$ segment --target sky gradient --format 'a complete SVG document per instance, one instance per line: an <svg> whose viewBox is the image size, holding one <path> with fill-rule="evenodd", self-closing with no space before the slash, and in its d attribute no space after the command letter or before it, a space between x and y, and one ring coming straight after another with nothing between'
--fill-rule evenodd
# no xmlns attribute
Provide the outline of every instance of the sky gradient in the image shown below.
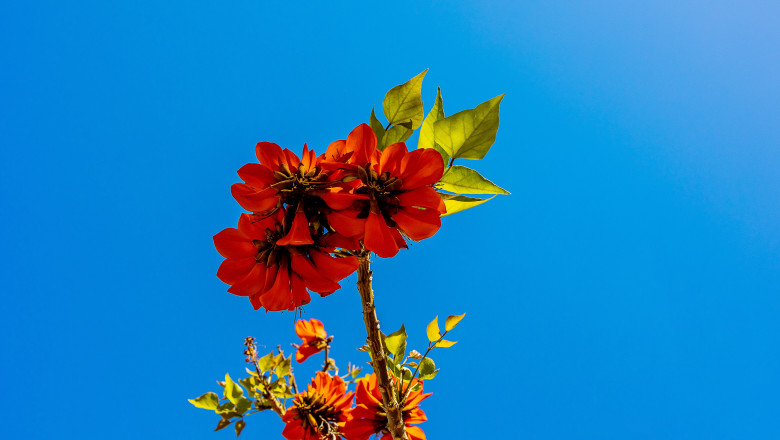
<svg viewBox="0 0 780 440"><path fill-rule="evenodd" d="M0 131L0 185L2 245L0 327L0 410L5 438L234 439L230 430L212 434L217 418L186 401L216 387L215 379L243 373L242 339L251 334L269 349L295 341L293 314L255 312L246 299L232 296L214 275L221 259L213 247L212 235L235 224L241 210L228 191L240 166L254 160L254 143L267 140L299 152L305 141L318 152L365 121L388 89L429 68L422 90L427 113L440 86L448 116L505 92L497 141L483 162L462 161L513 193L444 220L440 233L393 258L374 263L380 323L389 331L405 323L411 349L425 347L425 325L436 315L468 313L452 337L460 343L433 355L442 372L424 387L435 394L425 402L427 438L610 439L768 439L780 437L780 122L780 3L767 1L545 2L477 1L370 2L156 1L113 2L7 2L0 6ZM354 274L340 292L305 306L304 318L320 318L335 337L333 355L341 365L367 360L357 350L364 337ZM281 438L282 422L266 414L250 417L242 438ZM320 360L298 367L300 383Z"/></svg>

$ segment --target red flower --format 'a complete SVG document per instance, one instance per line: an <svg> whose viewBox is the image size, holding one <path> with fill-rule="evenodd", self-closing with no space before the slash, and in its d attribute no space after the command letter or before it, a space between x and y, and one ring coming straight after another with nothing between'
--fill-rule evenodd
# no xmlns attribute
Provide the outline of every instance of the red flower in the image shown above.
<svg viewBox="0 0 780 440"><path fill-rule="evenodd" d="M224 282L231 285L228 292L249 298L255 309L262 307L269 311L292 310L311 301L307 289L325 296L340 288L338 282L356 270L359 263L355 257L335 257L330 255L337 247L356 248L355 239L348 239L336 233L311 232L306 219L299 208L291 222L285 209L280 209L265 218L242 214L238 223L238 228L227 228L214 236L214 243L219 253L226 258L219 268L217 275ZM284 224L292 224L288 229Z"/></svg>
<svg viewBox="0 0 780 440"><path fill-rule="evenodd" d="M338 376L334 377L320 370L312 381L306 392L295 394L293 401L293 406L288 409L282 419L286 425L282 433L287 440L318 440L322 439L335 440L341 438L341 432L348 417L348 411L351 405L354 392L346 392L346 386L343 380Z"/></svg>
<svg viewBox="0 0 780 440"><path fill-rule="evenodd" d="M238 170L238 175L245 183L235 183L231 188L232 195L244 209L257 213L265 213L272 209L281 207L283 202L294 205L303 198L306 193L326 187L327 173L323 173L318 165L319 161L314 152L304 145L302 159L288 149L282 149L278 144L267 142L261 142L256 145L256 154L260 163L248 163Z"/></svg>
<svg viewBox="0 0 780 440"><path fill-rule="evenodd" d="M441 156L434 149L420 149L409 152L404 143L393 144L381 151L376 148L377 142L373 130L365 123L351 131L346 141L333 142L322 157L337 160L341 162L322 162L323 168L345 170L345 175L357 178L358 185L353 184L354 190L348 191L344 188L324 192L321 196L333 211L327 215L329 224L343 235L362 238L365 247L381 257L391 257L397 254L398 250L406 247L405 237L417 241L430 237L437 232L441 224L440 215L446 213L444 202L432 186L442 178L444 167Z"/></svg>
<svg viewBox="0 0 780 440"><path fill-rule="evenodd" d="M296 361L300 363L304 362L307 358L314 354L318 353L327 347L328 343L328 337L322 322L316 319L312 319L308 321L304 320L300 320L296 322L295 328L296 334L304 341L298 348L296 352Z"/></svg>
<svg viewBox="0 0 780 440"><path fill-rule="evenodd" d="M356 393L356 406L350 410L350 419L346 424L343 432L347 440L367 440L372 434L381 434L380 440L392 440L392 436L387 429L388 422L375 374L358 379ZM418 382L421 386L419 390L410 392L402 407L402 414L407 434L410 440L426 440L425 435L421 428L411 425L421 423L427 420L425 413L419 408L419 403L433 393L422 394L422 381L414 379L411 385L413 388Z"/></svg>

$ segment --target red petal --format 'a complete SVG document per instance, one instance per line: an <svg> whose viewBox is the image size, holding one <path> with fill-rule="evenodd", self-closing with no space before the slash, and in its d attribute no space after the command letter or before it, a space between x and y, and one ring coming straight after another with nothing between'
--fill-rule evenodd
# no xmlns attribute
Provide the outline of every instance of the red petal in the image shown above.
<svg viewBox="0 0 780 440"><path fill-rule="evenodd" d="M409 440L426 440L426 437L422 429L416 426L413 426L409 427L409 425L406 429L407 435L409 438Z"/></svg>
<svg viewBox="0 0 780 440"><path fill-rule="evenodd" d="M299 203L294 219L289 232L283 238L276 241L276 244L280 246L299 245L306 245L314 243L310 233L308 221L303 209L303 203Z"/></svg>
<svg viewBox="0 0 780 440"><path fill-rule="evenodd" d="M377 170L380 174L386 171L390 171L391 175L398 175L398 170L401 160L408 152L407 148L403 142L399 142L386 147L381 154L379 161L379 169Z"/></svg>
<svg viewBox="0 0 780 440"><path fill-rule="evenodd" d="M393 215L392 219L396 222L401 230L413 240L418 241L430 237L436 233L441 225L441 220L438 211L431 209L403 208Z"/></svg>
<svg viewBox="0 0 780 440"><path fill-rule="evenodd" d="M251 239L237 229L233 228L227 228L215 235L213 239L216 249L223 257L231 259L236 259L249 257L257 255L257 249L253 244Z"/></svg>
<svg viewBox="0 0 780 440"><path fill-rule="evenodd" d="M345 236L352 237L360 237L363 235L365 228L365 219L358 219L357 217L358 211L353 209L346 209L348 210L334 211L328 214L327 217L329 224L339 233Z"/></svg>
<svg viewBox="0 0 780 440"><path fill-rule="evenodd" d="M321 157L322 159L327 160L337 160L342 157L346 150L346 140L338 140L331 143L328 147L326 151Z"/></svg>
<svg viewBox="0 0 780 440"><path fill-rule="evenodd" d="M364 244L365 248L374 252L379 256L385 258L389 258L396 255L399 249L390 231L391 228L387 225L385 221L380 215L370 212L365 225L365 229Z"/></svg>
<svg viewBox="0 0 780 440"><path fill-rule="evenodd" d="M357 250L360 248L359 239L355 237L347 237L335 232L331 232L324 236L320 242L323 248L330 248L331 252L335 248L339 248L347 250Z"/></svg>
<svg viewBox="0 0 780 440"><path fill-rule="evenodd" d="M275 311L288 310L292 304L292 297L289 272L287 266L282 264L276 274L274 284L261 295L261 303L268 311Z"/></svg>
<svg viewBox="0 0 780 440"><path fill-rule="evenodd" d="M296 352L296 362L300 363L304 362L308 357L322 351L315 346L301 345Z"/></svg>
<svg viewBox="0 0 780 440"><path fill-rule="evenodd" d="M248 258L234 259L226 259L219 267L217 273L217 277L224 282L231 285L236 283L248 275L253 268L256 262L254 257L246 257Z"/></svg>
<svg viewBox="0 0 780 440"><path fill-rule="evenodd" d="M317 251L311 251L310 256L320 274L329 279L335 281L339 281L348 276L356 271L359 263L356 257L352 256L348 257L333 257L326 253Z"/></svg>
<svg viewBox="0 0 780 440"><path fill-rule="evenodd" d="M255 264L249 273L242 279L229 288L227 292L240 296L252 296L262 292L264 287L267 268L262 264Z"/></svg>
<svg viewBox="0 0 780 440"><path fill-rule="evenodd" d="M259 191L249 185L241 183L236 183L231 186L231 192L233 196L242 208L252 212L264 212L276 206L279 201L277 194L277 190L273 188L266 188Z"/></svg>
<svg viewBox="0 0 780 440"><path fill-rule="evenodd" d="M338 210L342 210L350 208L358 200L368 200L368 195L355 194L342 190L338 191L324 191L319 195L331 209Z"/></svg>
<svg viewBox="0 0 780 440"><path fill-rule="evenodd" d="M351 131L346 140L346 152L354 152L353 156L350 158L349 162L352 163L362 164L367 162L369 157L376 151L377 140L374 132L367 124L363 123Z"/></svg>
<svg viewBox="0 0 780 440"><path fill-rule="evenodd" d="M284 161L284 155L280 146L274 143L266 142L259 142L256 146L256 155L260 163L267 166L272 170L279 169L279 165Z"/></svg>
<svg viewBox="0 0 780 440"><path fill-rule="evenodd" d="M247 184L257 189L263 189L277 182L277 179L275 178L271 169L264 165L256 163L249 163L240 168L238 172L239 177Z"/></svg>
<svg viewBox="0 0 780 440"><path fill-rule="evenodd" d="M441 197L432 187L421 187L408 191L404 192L396 196L400 203L406 207L415 207L430 208L438 210L445 205Z"/></svg>
<svg viewBox="0 0 780 440"><path fill-rule="evenodd" d="M422 186L433 185L441 179L444 168L443 161L440 154L435 149L419 149L411 152L405 156L401 162L401 177L403 181L403 188L410 189Z"/></svg>
<svg viewBox="0 0 780 440"><path fill-rule="evenodd" d="M292 253L292 267L293 271L303 278L306 286L311 290L318 293L332 293L340 287L338 284L323 276L309 259L302 255L297 253Z"/></svg>
<svg viewBox="0 0 780 440"><path fill-rule="evenodd" d="M307 291L303 280L293 272L291 279L292 303L288 310L294 310L295 307L299 307L303 305L307 304L311 301L311 297Z"/></svg>

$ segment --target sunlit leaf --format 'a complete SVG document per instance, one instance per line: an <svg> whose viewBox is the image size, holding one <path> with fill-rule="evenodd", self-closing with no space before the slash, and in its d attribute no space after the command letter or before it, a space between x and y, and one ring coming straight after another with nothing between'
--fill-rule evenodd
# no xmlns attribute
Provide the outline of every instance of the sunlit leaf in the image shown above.
<svg viewBox="0 0 780 440"><path fill-rule="evenodd" d="M434 342L440 338L441 336L438 324L438 315L428 325L426 329L427 336L430 342Z"/></svg>
<svg viewBox="0 0 780 440"><path fill-rule="evenodd" d="M451 315L447 317L445 324L445 330L448 331L452 330L465 316L465 313L461 315Z"/></svg>
<svg viewBox="0 0 780 440"><path fill-rule="evenodd" d="M436 186L441 189L447 191L460 194L501 194L505 195L510 193L484 177L475 170L459 165L453 165L443 176Z"/></svg>
<svg viewBox="0 0 780 440"><path fill-rule="evenodd" d="M244 397L241 397L236 404L235 410L238 414L242 414L242 415L248 410L251 408L253 401Z"/></svg>
<svg viewBox="0 0 780 440"><path fill-rule="evenodd" d="M378 140L381 141L385 133L385 129L381 122L376 117L374 109L372 109L369 122L369 126L371 127L375 134Z"/></svg>
<svg viewBox="0 0 780 440"><path fill-rule="evenodd" d="M471 159L482 159L495 141L499 123L499 105L504 95L500 95L479 105L475 109L465 110L440 120L434 124L434 140L454 159L460 158Z"/></svg>
<svg viewBox="0 0 780 440"><path fill-rule="evenodd" d="M242 431L246 425L245 421L243 419L237 421L234 426L237 438L239 437Z"/></svg>
<svg viewBox="0 0 780 440"><path fill-rule="evenodd" d="M380 143L382 147L382 150L387 146L400 142L404 142L409 139L413 132L413 130L409 128L405 127L401 125L394 125L387 130L382 138Z"/></svg>
<svg viewBox="0 0 780 440"><path fill-rule="evenodd" d="M441 340L436 345L436 347L444 348L448 348L451 347L457 343L457 341L453 341Z"/></svg>
<svg viewBox="0 0 780 440"><path fill-rule="evenodd" d="M421 87L423 79L428 70L427 69L416 76L407 82L392 88L386 95L383 101L383 111L389 123L394 125L411 119L413 129L417 129L423 121L424 113L421 97Z"/></svg>
<svg viewBox="0 0 780 440"><path fill-rule="evenodd" d="M214 431L218 431L228 426L232 423L230 420L222 418L218 423Z"/></svg>
<svg viewBox="0 0 780 440"><path fill-rule="evenodd" d="M236 405L242 395L243 397L243 389L230 378L229 374L226 374L225 379L225 384L224 395L228 400Z"/></svg>
<svg viewBox="0 0 780 440"><path fill-rule="evenodd" d="M449 159L447 152L435 143L434 130L435 122L444 119L445 115L443 109L443 105L440 88L437 88L437 96L434 106L425 118L420 128L418 144L418 148L432 148L436 150L442 155L442 159L445 165Z"/></svg>
<svg viewBox="0 0 780 440"><path fill-rule="evenodd" d="M490 198L476 198L465 196L460 195L444 200L447 212L444 216L449 215L469 209L491 200L494 196Z"/></svg>
<svg viewBox="0 0 780 440"><path fill-rule="evenodd" d="M274 354L271 352L257 360L257 365L261 372L267 372L273 367L274 363Z"/></svg>
<svg viewBox="0 0 780 440"><path fill-rule="evenodd" d="M421 361L419 371L419 378L423 380L430 379L434 378L437 374L438 371L433 360L429 358L426 358Z"/></svg>
<svg viewBox="0 0 780 440"><path fill-rule="evenodd" d="M401 359L402 359L406 349L406 342L407 336L403 323L401 328L386 337L385 343L390 353L392 353L395 359L395 363L399 363Z"/></svg>
<svg viewBox="0 0 780 440"><path fill-rule="evenodd" d="M218 395L212 392L208 392L200 396L195 399L188 399L189 402L196 407L205 409L214 410L218 409L219 403L219 399Z"/></svg>

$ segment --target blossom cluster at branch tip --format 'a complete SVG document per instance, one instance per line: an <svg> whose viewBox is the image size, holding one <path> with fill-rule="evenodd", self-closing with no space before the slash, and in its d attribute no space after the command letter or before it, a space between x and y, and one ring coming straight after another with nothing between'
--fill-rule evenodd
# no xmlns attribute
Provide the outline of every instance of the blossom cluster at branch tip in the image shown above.
<svg viewBox="0 0 780 440"><path fill-rule="evenodd" d="M440 153L430 149L408 150L402 141L379 151L376 136L368 125L362 124L351 131L346 139L332 142L325 153L318 156L305 145L301 156L270 142L259 142L256 147L258 162L245 165L237 171L243 182L234 184L231 191L238 204L252 214L241 214L237 228L227 228L214 236L215 247L225 259L216 275L230 286L229 292L249 299L255 309L264 308L268 311L293 310L310 302L309 291L325 296L340 288L339 282L357 269L358 261L354 254L362 249L372 251L381 257L392 257L411 240L418 241L435 235L441 224L440 216L446 212L445 204L433 186L442 177L444 166Z"/></svg>
<svg viewBox="0 0 780 440"><path fill-rule="evenodd" d="M304 320L298 320L295 325L296 334L304 341L298 347L296 353L296 361L300 364L311 356L325 349L329 345L328 337L322 322L316 319L312 319L308 321Z"/></svg>

